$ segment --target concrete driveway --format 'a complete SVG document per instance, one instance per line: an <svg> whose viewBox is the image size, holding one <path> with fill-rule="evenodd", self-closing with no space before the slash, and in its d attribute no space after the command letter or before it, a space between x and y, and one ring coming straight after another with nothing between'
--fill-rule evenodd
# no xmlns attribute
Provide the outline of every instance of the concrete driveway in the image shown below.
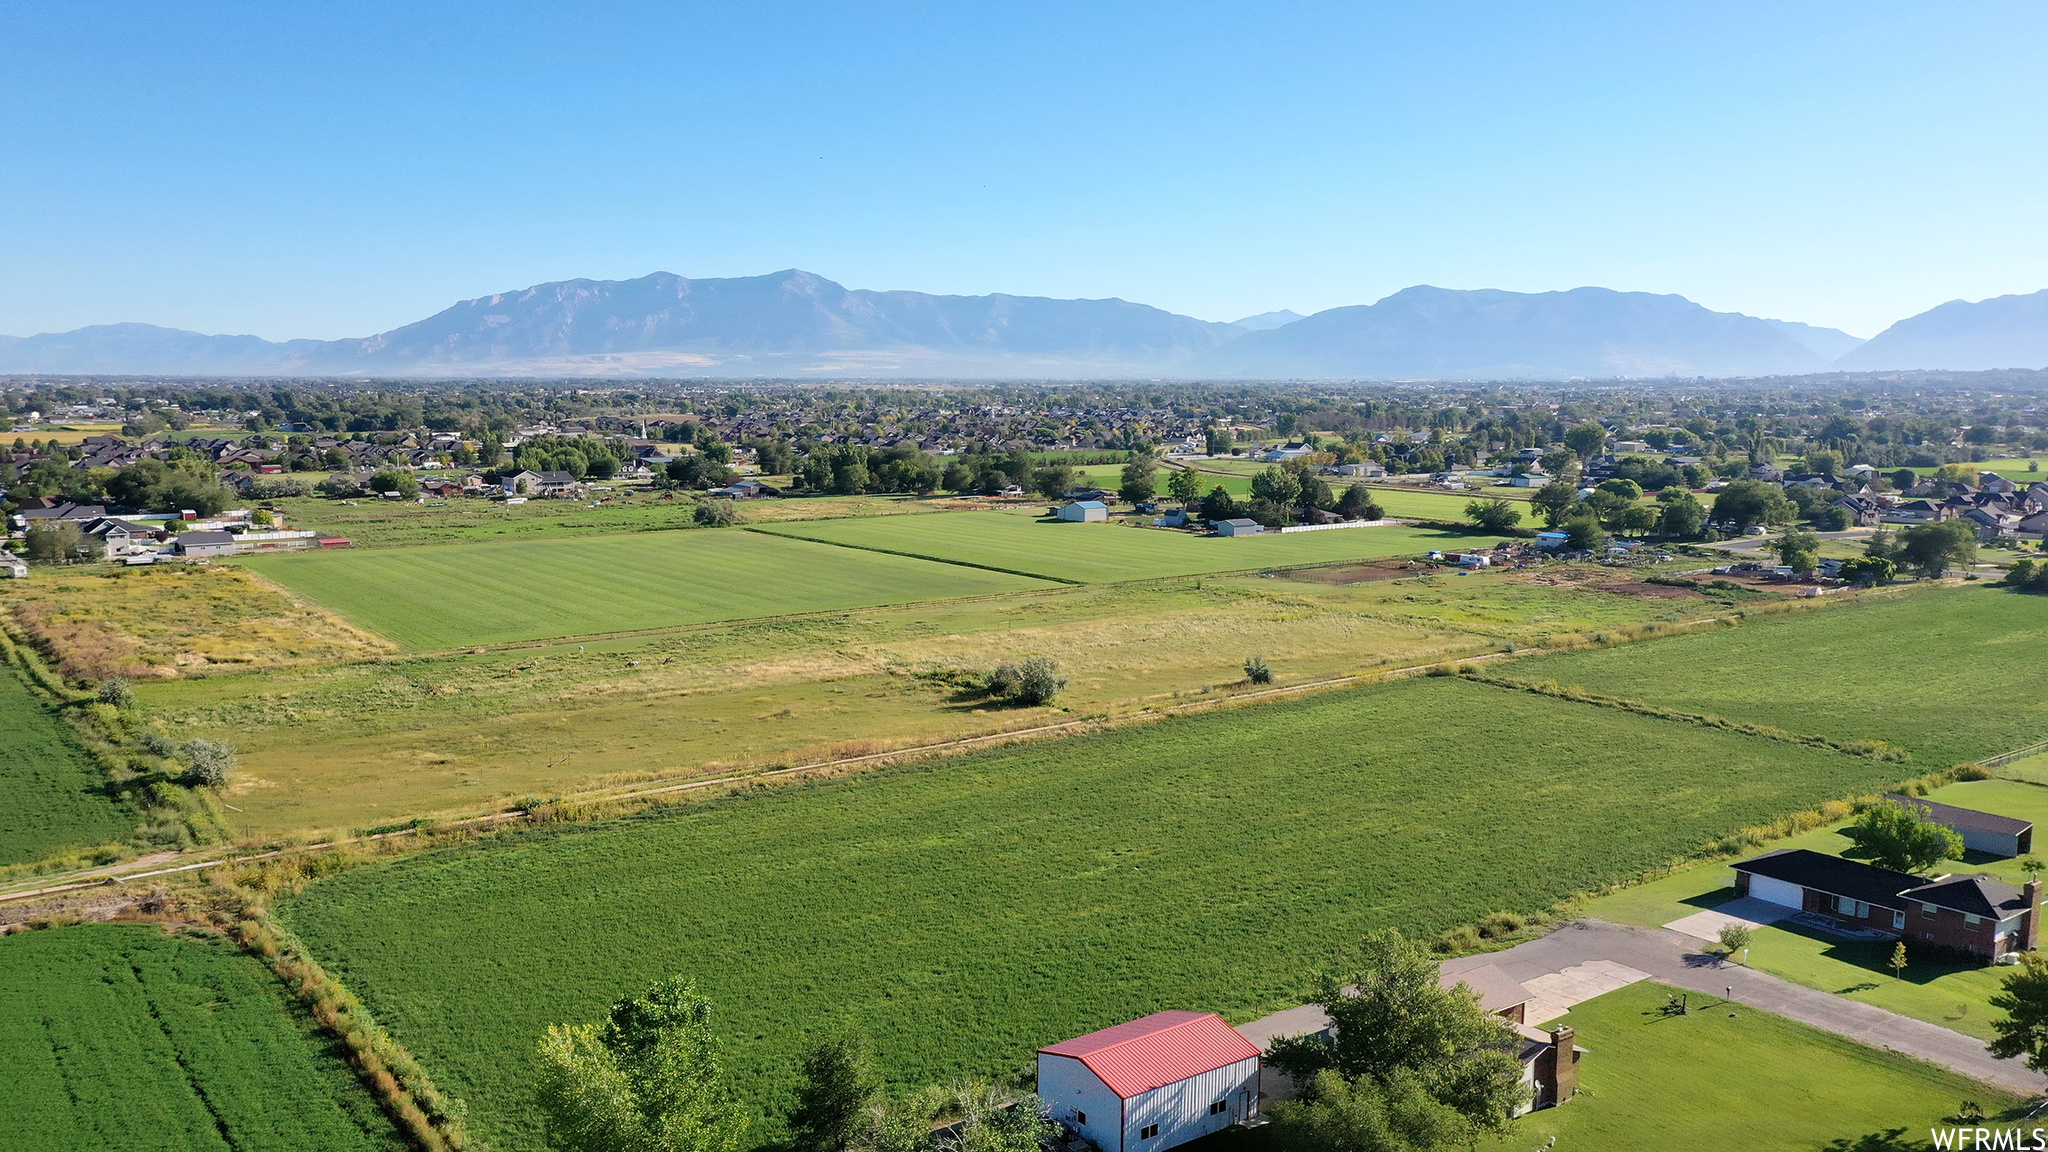
<svg viewBox="0 0 2048 1152"><path fill-rule="evenodd" d="M1721 930L1729 925L1740 925L1752 928L1776 923L1793 915L1794 910L1751 897L1742 897L1708 909L1668 922L1662 927L1710 942L1718 941Z"/></svg>

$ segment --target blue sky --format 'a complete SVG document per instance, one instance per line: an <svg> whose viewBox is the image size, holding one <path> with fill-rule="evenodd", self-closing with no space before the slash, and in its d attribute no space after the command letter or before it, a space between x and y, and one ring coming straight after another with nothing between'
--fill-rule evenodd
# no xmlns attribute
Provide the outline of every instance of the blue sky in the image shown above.
<svg viewBox="0 0 2048 1152"><path fill-rule="evenodd" d="M360 336L423 317L457 300L553 279L743 275L799 266L855 287L1127 298L1210 319L1370 302L1413 283L1536 291L1584 285L1678 293L1715 308L1843 327L1862 336L1938 302L2048 288L2048 101L2040 87L2048 8L2037 4L1421 4L613 4L195 4L6 5L0 36L0 334L127 320L275 338Z"/></svg>

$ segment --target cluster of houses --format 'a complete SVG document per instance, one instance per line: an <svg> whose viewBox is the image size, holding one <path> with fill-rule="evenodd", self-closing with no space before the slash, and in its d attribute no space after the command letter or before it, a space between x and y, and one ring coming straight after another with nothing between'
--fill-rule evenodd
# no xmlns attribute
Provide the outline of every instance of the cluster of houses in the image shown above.
<svg viewBox="0 0 2048 1152"><path fill-rule="evenodd" d="M41 497L25 499L9 519L13 535L21 536L34 527L66 523L77 526L82 544L110 559L133 567L168 560L197 560L220 556L348 545L349 541L285 527L274 515L272 524L257 525L254 509L231 510L205 519L190 511L177 514L131 513L116 516L104 507ZM11 558L0 565L0 575L26 577L26 566Z"/></svg>
<svg viewBox="0 0 2048 1152"><path fill-rule="evenodd" d="M2037 482L2024 487L1995 473L1982 472L1974 484L1947 480L1924 480L1901 492L1874 491L1867 482L1833 502L1848 512L1853 523L1861 526L1906 525L1959 519L1974 523L1980 538L1987 542L2002 538L2039 538L2048 533L2048 482ZM1820 478L1797 478L1786 481L1787 486L1820 482Z"/></svg>
<svg viewBox="0 0 2048 1152"><path fill-rule="evenodd" d="M1989 961L2003 961L2037 948L2040 930L2041 883L2036 878L2019 887L1985 874L1919 876L1805 849L1780 849L1734 864L1736 894L1788 911L1819 928L1852 938L1896 938ZM2025 820L1894 794L1886 799L1919 810L1927 820L1954 828L1970 851L2009 859L2031 852L2032 825Z"/></svg>

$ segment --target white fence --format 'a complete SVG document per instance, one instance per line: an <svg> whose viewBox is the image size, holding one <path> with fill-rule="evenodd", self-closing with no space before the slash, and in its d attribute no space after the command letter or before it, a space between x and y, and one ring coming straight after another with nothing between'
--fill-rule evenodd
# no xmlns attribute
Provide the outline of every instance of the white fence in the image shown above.
<svg viewBox="0 0 2048 1152"><path fill-rule="evenodd" d="M1282 533L1295 533L1377 526L1382 526L1394 522L1386 519L1378 520L1361 520L1324 524L1287 526L1277 529Z"/></svg>

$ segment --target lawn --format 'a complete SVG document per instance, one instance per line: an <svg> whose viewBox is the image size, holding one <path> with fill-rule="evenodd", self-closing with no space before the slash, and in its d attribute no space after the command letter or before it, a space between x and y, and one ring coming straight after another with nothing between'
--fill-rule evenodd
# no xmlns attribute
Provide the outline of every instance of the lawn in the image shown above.
<svg viewBox="0 0 2048 1152"><path fill-rule="evenodd" d="M26 933L0 939L0 1068L6 1069L7 1103L0 1110L0 1145L15 1152L101 1152L112 1149L164 1152L400 1152L405 1145L328 1038L315 1034L260 963L220 943L190 936L168 937L153 926L84 925Z"/></svg>
<svg viewBox="0 0 2048 1152"><path fill-rule="evenodd" d="M966 512L926 516L809 522L763 527L759 531L865 549L987 567L1078 583L1104 583L1413 554L1470 542L1474 537L1444 530L1388 527L1226 538L1112 523L1082 524L1046 520L1040 512Z"/></svg>
<svg viewBox="0 0 2048 1152"><path fill-rule="evenodd" d="M2037 742L2048 735L2048 695L2039 691L2048 645L2048 598L2017 595L1992 587L1967 587L1876 599L1815 613L1761 619L1734 628L1603 650L1536 658L1515 664L1506 674L1524 682L1551 679L1598 693L1843 740L1882 739L1909 750L1915 764L1931 769L1974 760Z"/></svg>
<svg viewBox="0 0 2048 1152"><path fill-rule="evenodd" d="M1889 966L1894 943L1841 941L1792 924L1756 928L1747 961L1752 966L1793 981L1985 1039L1992 1038L1991 1021L1999 1014L1988 1004L2009 970L1915 949L1905 970L1896 974ZM1682 869L1664 877L1590 901L1585 908L1587 916L1654 927L1733 898L1732 873L1724 863ZM2048 787L2005 779L1955 783L1929 793L1930 800L2032 820L2048 827ZM1768 844L1756 851L1801 848L1838 856L1854 846L1839 830L1847 822ZM1936 872L1987 873L2021 885L2027 877L2017 861L1973 854L1965 861L1945 861Z"/></svg>
<svg viewBox="0 0 2048 1152"><path fill-rule="evenodd" d="M122 840L135 830L135 818L100 790L106 778L74 741L63 720L21 680L15 669L0 661L0 866L43 860L71 849Z"/></svg>
<svg viewBox="0 0 2048 1152"><path fill-rule="evenodd" d="M279 913L427 1064L443 1087L470 1100L476 1121L502 1152L536 1146L526 1099L534 1042L547 1023L594 1018L612 998L670 973L690 974L717 1003L731 1070L746 1101L773 1114L787 1103L794 1061L806 1042L842 1020L872 1033L888 1074L911 1083L1026 1070L1035 1046L1163 1007L1204 1008L1241 1020L1295 1001L1310 969L1365 931L1390 924L1425 937L1498 909L1536 910L1579 890L1635 875L1723 831L1828 797L1876 787L1893 769L1871 761L1438 677L750 794L667 814L545 831L363 868L314 885Z"/></svg>
<svg viewBox="0 0 2048 1152"><path fill-rule="evenodd" d="M1099 585L687 628L664 633L476 654L458 652L244 676L139 683L144 715L170 732L232 741L242 769L230 792L237 824L261 834L370 827L414 816L493 810L523 795L585 790L620 775L682 777L751 764L817 761L842 750L877 750L1247 692L1241 661L1261 654L1279 687L1387 667L1405 667L1634 622L1676 619L1709 608L1697 599L1651 599L1537 581L1531 573L1435 574L1328 583L1390 573L1317 567L1282 579L1236 576ZM1004 707L963 690L998 659L1051 656L1071 682L1053 708Z"/></svg>
<svg viewBox="0 0 2048 1152"><path fill-rule="evenodd" d="M899 557L837 549L765 534L729 529L245 558L236 562L413 651L635 630L1002 592L1042 586L1029 578Z"/></svg>

